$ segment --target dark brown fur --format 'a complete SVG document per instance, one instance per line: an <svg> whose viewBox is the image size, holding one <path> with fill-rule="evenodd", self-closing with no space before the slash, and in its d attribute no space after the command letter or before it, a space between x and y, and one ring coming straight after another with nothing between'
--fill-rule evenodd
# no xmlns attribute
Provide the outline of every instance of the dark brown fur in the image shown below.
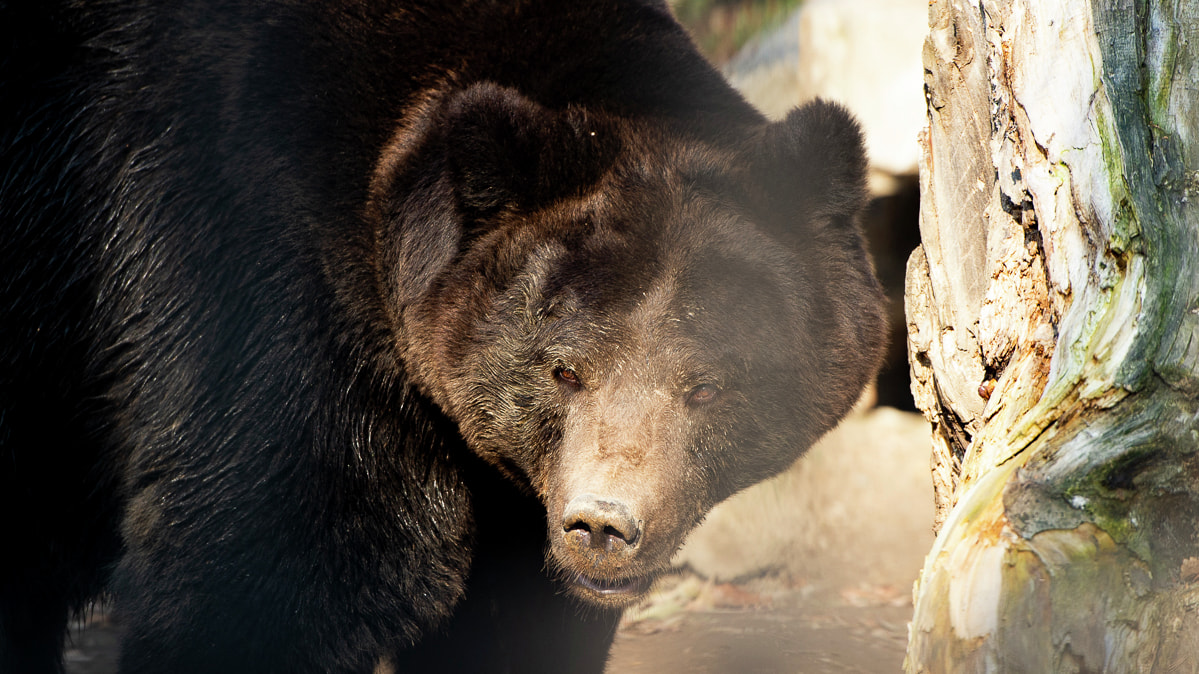
<svg viewBox="0 0 1199 674"><path fill-rule="evenodd" d="M106 592L126 625L122 672L367 672L384 659L400 671L600 671L621 605L634 600L712 503L788 465L847 411L876 368L883 330L879 296L855 221L864 199L865 162L857 127L841 108L817 102L772 125L747 105L696 52L662 3L630 0L474 2L357 0L0 2L0 540L0 672L58 672L68 616Z"/></svg>

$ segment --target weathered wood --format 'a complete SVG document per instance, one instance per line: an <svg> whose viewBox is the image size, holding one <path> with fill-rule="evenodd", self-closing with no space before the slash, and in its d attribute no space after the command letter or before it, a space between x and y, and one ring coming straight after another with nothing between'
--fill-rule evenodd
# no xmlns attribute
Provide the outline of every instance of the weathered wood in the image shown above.
<svg viewBox="0 0 1199 674"><path fill-rule="evenodd" d="M914 393L934 428L934 458L940 531L919 582L907 667L909 671L1199 671L1199 213L1194 202L1199 184L1199 4L1192 0L1158 2L1051 0L933 0L925 52L929 129L923 138L921 247L909 262L908 309Z"/></svg>

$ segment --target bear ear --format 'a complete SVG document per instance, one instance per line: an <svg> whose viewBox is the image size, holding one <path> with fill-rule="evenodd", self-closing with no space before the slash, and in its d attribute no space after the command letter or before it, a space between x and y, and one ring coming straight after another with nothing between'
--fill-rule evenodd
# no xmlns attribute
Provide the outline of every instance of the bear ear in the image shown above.
<svg viewBox="0 0 1199 674"><path fill-rule="evenodd" d="M817 99L790 112L784 120L768 125L761 147L759 177L770 199L788 225L805 222L811 227L856 228L856 220L867 201L867 161L860 127L849 112L841 105ZM789 231L792 236L807 235L810 231Z"/></svg>
<svg viewBox="0 0 1199 674"><path fill-rule="evenodd" d="M529 99L513 89L481 82L455 94L447 103L445 125L446 156L451 179L459 206L467 215L488 216L504 209L531 210L568 195L578 193L598 179L610 164L615 152L616 135L607 132L603 123L578 109L553 110Z"/></svg>

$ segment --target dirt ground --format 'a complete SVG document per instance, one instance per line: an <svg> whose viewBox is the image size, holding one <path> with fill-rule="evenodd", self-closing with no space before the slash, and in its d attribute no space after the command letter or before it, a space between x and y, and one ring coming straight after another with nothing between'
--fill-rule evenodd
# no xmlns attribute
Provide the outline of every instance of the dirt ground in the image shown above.
<svg viewBox="0 0 1199 674"><path fill-rule="evenodd" d="M707 592L728 597L714 606L693 607L671 617L643 619L623 626L614 643L607 669L610 674L686 674L867 673L900 672L911 608L908 595L896 596L889 587L841 597L814 597L802 589L779 587L762 594L740 585L706 585ZM120 627L102 615L77 623L65 655L68 674L114 674ZM694 575L673 582L701 582Z"/></svg>
<svg viewBox="0 0 1199 674"><path fill-rule="evenodd" d="M932 501L928 472L927 427L917 415L879 408L855 414L786 473L734 497L713 511L676 557L677 573L661 580L648 601L627 613L612 650L607 669L608 674L750 674L848 672L884 673L901 671L911 610L911 587L931 541ZM120 626L104 613L95 613L75 625L65 655L67 674L113 674Z"/></svg>
<svg viewBox="0 0 1199 674"><path fill-rule="evenodd" d="M680 586L702 583L701 595L691 607L671 616L650 618L626 623L618 634L607 668L608 673L653 674L679 673L696 674L749 673L898 672L902 665L911 608L909 589L884 586L845 588L840 594L814 590L811 586L795 587L779 579L765 579L739 584L716 584L688 576L679 581Z"/></svg>
<svg viewBox="0 0 1199 674"><path fill-rule="evenodd" d="M729 597L715 605L688 608L674 617L644 619L623 626L615 641L607 669L609 673L647 674L802 673L815 674L843 672L870 674L901 671L906 639L906 625L912 609L907 595L895 595L892 588L875 588L854 596L816 598L802 589L779 587L762 595L741 585L706 585L707 592ZM120 627L102 615L77 623L65 656L68 674L114 674ZM693 575L672 582L700 582Z"/></svg>

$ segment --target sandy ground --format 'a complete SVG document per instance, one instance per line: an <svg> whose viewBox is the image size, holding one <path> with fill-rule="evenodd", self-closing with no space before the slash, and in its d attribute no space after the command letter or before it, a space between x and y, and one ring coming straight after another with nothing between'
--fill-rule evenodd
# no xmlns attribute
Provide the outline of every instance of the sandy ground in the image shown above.
<svg viewBox="0 0 1199 674"><path fill-rule="evenodd" d="M911 587L931 541L932 500L928 466L927 427L918 415L882 408L856 413L786 473L733 497L713 511L676 557L677 573L662 580L646 603L628 612L616 639L607 669L610 674L657 674L897 672L901 669L911 608ZM112 674L115 670L119 625L100 612L78 622L65 655L68 674Z"/></svg>
<svg viewBox="0 0 1199 674"><path fill-rule="evenodd" d="M732 595L728 604L692 609L672 619L643 621L625 626L618 635L608 664L608 672L659 674L679 672L691 674L748 673L899 672L902 665L911 605L907 592L897 593L895 588L877 588L841 596L815 597L801 589L777 588L761 596L749 590L747 594L765 599L764 603L736 605L746 589L742 584L708 587L717 593Z"/></svg>

